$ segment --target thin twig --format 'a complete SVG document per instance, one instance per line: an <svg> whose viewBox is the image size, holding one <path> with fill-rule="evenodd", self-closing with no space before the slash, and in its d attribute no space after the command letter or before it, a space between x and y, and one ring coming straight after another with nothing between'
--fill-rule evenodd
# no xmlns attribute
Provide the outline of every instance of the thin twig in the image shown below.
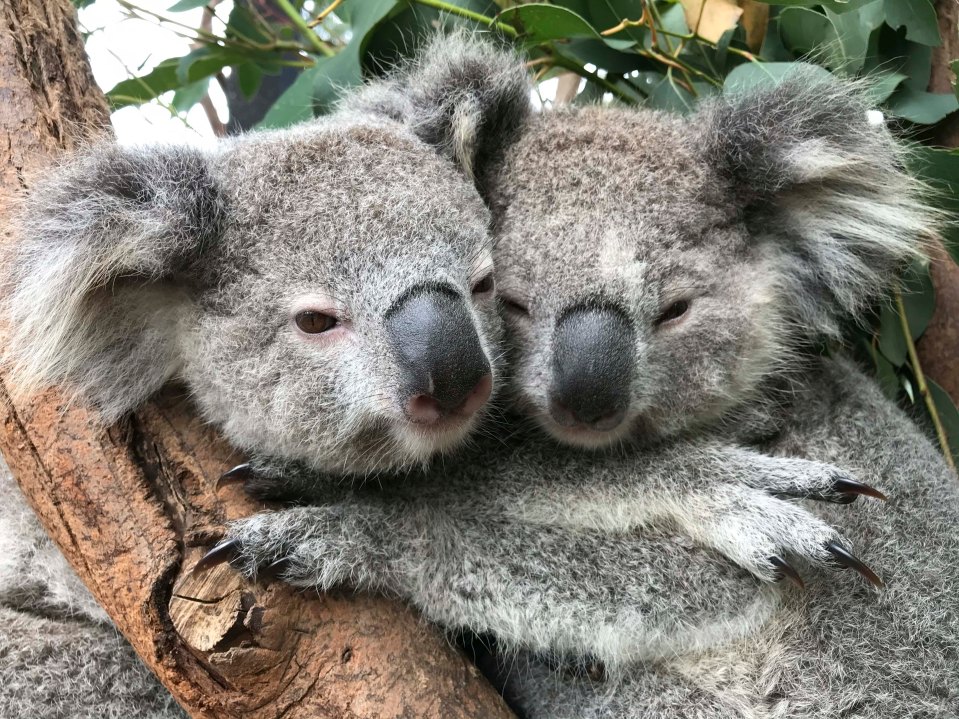
<svg viewBox="0 0 959 719"><path fill-rule="evenodd" d="M328 57L335 55L335 52L327 46L307 23L298 10L287 0L274 0L276 4L288 17L293 24L301 33L307 42L310 44L314 51Z"/></svg>
<svg viewBox="0 0 959 719"><path fill-rule="evenodd" d="M895 299L900 320L901 327L905 340L911 367L919 390L927 409L943 453L947 463L955 473L956 465L949 445L949 441L933 398L927 384L923 370L922 370L906 314L905 308L900 291L896 289Z"/></svg>
<svg viewBox="0 0 959 719"><path fill-rule="evenodd" d="M326 18L337 8L342 4L343 0L333 0L333 2L308 23L308 27L314 28L323 23Z"/></svg>
<svg viewBox="0 0 959 719"><path fill-rule="evenodd" d="M508 24L489 17L480 13L475 12L441 0L411 0L418 4L434 8L450 14L469 19L497 30L511 37L517 37L519 34L515 28Z"/></svg>

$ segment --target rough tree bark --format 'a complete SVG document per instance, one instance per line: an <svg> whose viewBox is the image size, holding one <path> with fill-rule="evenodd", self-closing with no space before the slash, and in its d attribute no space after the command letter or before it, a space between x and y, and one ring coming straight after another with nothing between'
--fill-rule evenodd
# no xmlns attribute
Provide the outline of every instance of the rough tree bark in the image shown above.
<svg viewBox="0 0 959 719"><path fill-rule="evenodd" d="M276 583L248 584L223 567L194 577L189 572L203 549L218 537L225 519L257 510L235 486L215 490L216 477L235 460L229 448L194 416L181 391L172 388L123 424L102 430L83 407L69 407L57 390L27 402L13 401L0 377L0 449L51 536L139 654L194 717L350 717L510 717L502 701L476 670L435 631L402 605L366 595L310 596ZM18 194L29 185L29 178L93 130L108 127L107 105L91 78L69 0L1 0L0 5L0 219L7 218ZM9 227L2 228L3 245L15 241Z"/></svg>
<svg viewBox="0 0 959 719"><path fill-rule="evenodd" d="M933 258L931 273L937 296L935 312L927 329L917 347L924 369L951 397L954 402L959 403L959 267L941 248L938 256ZM954 79L949 63L959 57L959 0L937 0L936 8L943 44L933 50L932 67L929 89L934 92L952 92ZM948 147L959 147L959 112L937 126L933 139L938 144Z"/></svg>

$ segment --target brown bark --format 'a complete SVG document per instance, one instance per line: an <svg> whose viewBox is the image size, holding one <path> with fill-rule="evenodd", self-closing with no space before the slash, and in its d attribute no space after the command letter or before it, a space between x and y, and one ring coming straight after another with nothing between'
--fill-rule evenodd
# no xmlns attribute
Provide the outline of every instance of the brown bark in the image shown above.
<svg viewBox="0 0 959 719"><path fill-rule="evenodd" d="M51 536L139 654L194 717L463 717L509 717L502 701L468 661L449 647L441 635L400 604L369 596L300 594L279 583L249 584L222 567L194 576L188 572L204 549L220 535L224 520L257 510L236 486L215 490L215 478L236 459L220 438L193 415L182 390L170 389L123 424L102 430L83 407L67 407L62 393L52 390L30 401L13 401L0 377L0 449ZM8 217L17 195L29 185L29 178L94 129L108 126L104 98L92 81L68 0L2 0L0 8L0 218ZM7 226L1 235L5 246L14 240Z"/></svg>
<svg viewBox="0 0 959 719"><path fill-rule="evenodd" d="M933 258L931 272L936 294L936 309L928 327L917 346L921 362L926 373L946 390L955 403L959 403L959 268L944 250L940 249ZM936 6L942 45L933 51L929 90L933 92L952 92L955 78L949 63L959 58L959 0L937 0ZM932 136L933 142L946 147L959 147L959 113L955 113L936 127Z"/></svg>

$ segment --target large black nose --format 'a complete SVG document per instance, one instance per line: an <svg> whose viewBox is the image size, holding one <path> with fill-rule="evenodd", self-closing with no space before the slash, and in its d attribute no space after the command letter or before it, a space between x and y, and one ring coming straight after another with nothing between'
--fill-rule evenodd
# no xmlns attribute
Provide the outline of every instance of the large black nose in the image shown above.
<svg viewBox="0 0 959 719"><path fill-rule="evenodd" d="M634 333L630 322L624 313L615 308L580 307L566 312L557 323L553 344L552 377L549 409L554 420L565 426L584 426L601 431L610 431L622 423L629 405L634 361Z"/></svg>
<svg viewBox="0 0 959 719"><path fill-rule="evenodd" d="M490 365L481 345L477 330L463 298L450 287L442 285L423 285L415 288L402 296L386 314L386 328L401 371L400 396L404 411L410 420L422 423L432 423L452 414L469 416L486 403L492 388Z"/></svg>

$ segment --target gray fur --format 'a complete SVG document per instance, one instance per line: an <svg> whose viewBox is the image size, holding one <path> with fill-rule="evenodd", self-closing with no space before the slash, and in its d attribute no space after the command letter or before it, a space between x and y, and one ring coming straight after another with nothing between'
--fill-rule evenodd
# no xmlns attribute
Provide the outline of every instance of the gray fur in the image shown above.
<svg viewBox="0 0 959 719"><path fill-rule="evenodd" d="M0 716L10 719L186 719L185 714L114 627L41 527L13 480L5 463L0 460L0 579Z"/></svg>
<svg viewBox="0 0 959 719"><path fill-rule="evenodd" d="M957 573L947 561L958 541L945 531L959 513L953 479L928 443L887 403L858 415L839 383L856 385L855 399L875 392L851 370L808 359L789 378L795 386L834 391L797 402L780 387L787 359L803 357L804 343L834 329L833 300L854 312L874 288L863 283L890 275L930 226L909 182L871 141L853 149L852 173L830 134L765 163L768 186L741 172L728 141L755 157L764 145L731 128L781 128L768 100L706 110L698 127L661 115L595 109L523 121L507 153L475 151L484 135L461 142L496 119L464 122L462 134L425 134L479 179L494 209L504 291L524 293L534 317L527 327L512 319L516 378L530 408L543 381L523 352L548 351L548 335L535 322L588 291L621 304L638 328L637 379L630 427L658 437L699 429L687 443L598 456L557 448L545 437L482 438L452 462L383 482L384 490L325 481L315 470L359 472L414 465L437 447L414 454L387 443L376 463L360 457L354 431L345 443L329 441L327 429L355 416L341 410L355 385L390 374L361 363L323 365L330 387L300 397L319 369L264 330L279 313L276 291L319 276L375 318L397 286L394 261L399 254L408 282L422 281L414 267L460 272L450 282L468 292L470 247L482 244L478 206L450 167L445 176L417 150L385 162L349 132L381 143L404 134L391 120L366 132L359 108L339 120L229 144L210 161L225 224L202 258L169 281L186 300L172 355L206 413L235 443L273 458L272 472L292 489L311 492L317 504L249 518L231 526L244 572L284 557L284 576L295 584L324 587L343 581L403 596L445 626L492 632L511 648L578 658L597 655L614 671L608 693L547 673L535 658L516 689L533 716L709 717L850 716L902 717L922 707L941 717L955 713L955 623L941 627ZM885 509L865 503L832 511L772 496L781 491L821 493L841 471L845 465L897 495L896 511L924 528L918 540ZM740 438L761 439L816 408L810 431L843 430L847 449L802 438L770 449L808 455L813 462L761 454L708 435L702 426L751 420ZM705 305L696 341L654 343L648 322L675 286L703 288L726 301ZM832 573L818 550L836 527L892 580L887 594L869 594L853 575ZM832 209L860 207L835 200L812 235L789 199L835 188L870 198L851 224ZM814 587L805 596L759 581L773 578L759 560L775 548L804 559ZM515 60L484 50L468 75L471 96L487 97L474 79L516 77ZM430 83L446 78L453 58L475 59L473 41L454 37ZM420 201L441 218L420 242L408 213ZM883 170L908 199L893 219L877 178ZM312 230L317 213L320 226L352 231L355 245L329 245ZM490 349L497 341L493 312L477 308L477 322ZM876 233L878 218L899 222L901 241L886 242ZM443 182L459 188L453 197L431 197L420 188ZM394 117L417 128L417 104L387 104L414 111ZM866 430L865 414L885 419L880 438ZM312 187L327 200L304 208L300 194ZM786 217L787 236L768 235L773 216ZM910 679L932 665L939 687ZM836 105L855 141L857 115ZM286 388L281 402L264 401L265 386ZM843 99L813 88L803 100ZM314 262L317 244L336 262ZM718 550L754 574L746 573L716 555ZM794 314L784 303L798 298L801 311ZM615 204L625 192L636 204Z"/></svg>
<svg viewBox="0 0 959 719"><path fill-rule="evenodd" d="M500 324L491 297L471 298L471 283L489 266L488 215L479 198L458 172L397 123L372 115L344 115L285 131L250 135L224 143L207 155L188 148L126 149L108 145L91 148L34 190L23 214L23 238L10 265L7 311L14 327L7 356L20 391L62 381L99 406L108 422L134 406L174 375L186 381L205 416L222 427L230 440L246 450L297 459L327 471L360 474L421 462L461 440L476 418L443 435L417 432L401 413L395 358L384 329L385 312L406 289L422 283L447 283L466 300L489 357L496 360ZM291 319L300 306L320 306L340 314L351 335L337 343L300 336ZM423 182L444 192L420 192Z"/></svg>

